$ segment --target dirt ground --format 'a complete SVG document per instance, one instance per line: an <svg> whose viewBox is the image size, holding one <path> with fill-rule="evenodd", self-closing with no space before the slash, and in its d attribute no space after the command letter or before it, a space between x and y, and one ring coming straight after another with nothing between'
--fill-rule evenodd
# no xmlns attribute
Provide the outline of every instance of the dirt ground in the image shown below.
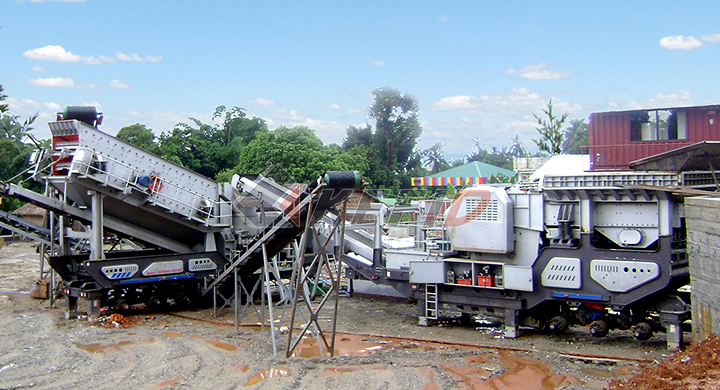
<svg viewBox="0 0 720 390"><path fill-rule="evenodd" d="M628 331L615 331L603 339L592 338L585 328L573 328L563 336L540 335L524 328L519 339L504 339L497 327L446 325L430 327L417 326L417 306L405 301L356 296L340 298L337 327L336 357L322 357L314 337L301 340L294 357L284 358L289 335L280 334L278 355L274 357L270 332L267 327L259 330L257 316L248 313L237 333L233 324L233 310L225 307L215 318L212 309L165 313L137 309L111 316L105 315L101 323L90 324L84 319L65 320L62 300L52 309L48 300L32 299L29 294L32 284L39 277L38 256L31 243L9 243L0 250L0 389L36 388L43 389L67 388L158 389L191 388L233 389L240 388L289 389L355 389L599 389L607 387L611 379L615 388L640 388L621 381L663 366L658 363L676 359L679 365L687 364L687 357L668 356L663 335L656 335L647 342L636 341ZM321 316L321 324L328 321Z"/></svg>

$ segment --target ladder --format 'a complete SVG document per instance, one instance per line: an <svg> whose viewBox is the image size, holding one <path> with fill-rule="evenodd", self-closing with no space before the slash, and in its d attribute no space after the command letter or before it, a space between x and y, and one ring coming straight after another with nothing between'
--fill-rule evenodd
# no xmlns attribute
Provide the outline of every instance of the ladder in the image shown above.
<svg viewBox="0 0 720 390"><path fill-rule="evenodd" d="M438 316L438 295L437 284L426 284L425 305L425 317L428 319L437 320Z"/></svg>

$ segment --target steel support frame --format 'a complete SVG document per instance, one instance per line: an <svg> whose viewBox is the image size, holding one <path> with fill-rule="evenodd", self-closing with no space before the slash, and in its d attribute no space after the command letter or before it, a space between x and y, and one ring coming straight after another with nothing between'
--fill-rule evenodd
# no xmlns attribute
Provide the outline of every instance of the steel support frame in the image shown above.
<svg viewBox="0 0 720 390"><path fill-rule="evenodd" d="M335 351L335 340L339 299L340 281L342 270L342 256L335 256L334 268L329 261L327 251L327 246L331 241L333 236L339 232L340 236L338 253L343 254L343 249L347 204L347 200L342 203L341 218L337 218L329 235L319 247L308 269L315 270L315 275L311 275L302 266L305 255L305 250L311 227L309 223L309 219L312 214L312 209L308 211L308 222L301 240L299 257L295 260L300 264L299 271L291 282L294 292L288 337L288 343L286 353L286 357L292 356L295 350L307 332L312 328L312 332L318 341L321 356L325 356L326 351L332 358ZM324 269L331 281L331 288L322 294L321 301L314 308L310 302L318 284L320 274ZM329 301L333 304L329 338L319 322L321 311ZM304 302L304 309L309 313L309 317L302 329L293 341L293 334L296 316L304 314L298 306L300 301Z"/></svg>

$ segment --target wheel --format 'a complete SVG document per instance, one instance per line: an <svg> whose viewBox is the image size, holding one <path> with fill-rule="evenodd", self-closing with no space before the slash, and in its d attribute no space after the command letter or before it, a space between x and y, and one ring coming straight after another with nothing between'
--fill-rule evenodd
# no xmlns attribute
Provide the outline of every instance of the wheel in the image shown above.
<svg viewBox="0 0 720 390"><path fill-rule="evenodd" d="M605 321L601 320L595 320L590 326L590 332L594 337L601 338L607 336L607 335L609 331L608 327Z"/></svg>
<svg viewBox="0 0 720 390"><path fill-rule="evenodd" d="M642 322L638 324L633 328L633 334L636 339L642 341L648 340L652 337L653 333L652 327L646 322Z"/></svg>
<svg viewBox="0 0 720 390"><path fill-rule="evenodd" d="M589 314L586 310L581 309L577 311L576 315L577 321L580 325L584 326L589 324L591 320Z"/></svg>
<svg viewBox="0 0 720 390"><path fill-rule="evenodd" d="M550 331L555 334L562 334L567 330L568 326L567 320L562 316L556 316L551 319L548 326Z"/></svg>
<svg viewBox="0 0 720 390"><path fill-rule="evenodd" d="M627 312L623 312L618 315L616 319L617 326L619 329L624 330L630 329L631 325L631 315Z"/></svg>
<svg viewBox="0 0 720 390"><path fill-rule="evenodd" d="M113 305L114 310L118 311L119 310L128 310L130 306L126 300L121 298L117 298L119 299L114 300Z"/></svg>
<svg viewBox="0 0 720 390"><path fill-rule="evenodd" d="M192 304L192 300L189 295L186 294L182 292L179 292L175 297L174 301L176 305L183 308L188 307Z"/></svg>
<svg viewBox="0 0 720 390"><path fill-rule="evenodd" d="M155 295L152 295L148 297L146 301L146 305L151 308L156 309L160 308L162 306L163 302L159 296Z"/></svg>

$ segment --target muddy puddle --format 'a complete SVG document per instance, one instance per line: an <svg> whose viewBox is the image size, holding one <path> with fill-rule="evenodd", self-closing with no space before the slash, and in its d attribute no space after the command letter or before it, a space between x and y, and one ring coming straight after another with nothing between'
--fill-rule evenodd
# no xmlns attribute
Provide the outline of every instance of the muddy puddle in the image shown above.
<svg viewBox="0 0 720 390"><path fill-rule="evenodd" d="M511 351L501 350L497 354L493 353L465 357L466 365L445 365L441 366L445 373L463 381L469 388L481 390L503 390L507 389L544 390L554 389L562 385L580 385L584 382L573 376L552 373L553 367L538 361L513 355Z"/></svg>
<svg viewBox="0 0 720 390"><path fill-rule="evenodd" d="M337 335L336 339L334 356L365 356L382 349L389 343L385 341L375 342L361 336L353 335ZM322 352L317 341L315 338L305 336L298 344L292 356L296 357L307 358L325 357L328 356L327 350L323 347Z"/></svg>
<svg viewBox="0 0 720 390"><path fill-rule="evenodd" d="M370 365L353 366L327 367L323 369L322 374L324 376L330 376L339 374L343 374L359 372L366 372L378 370L384 370L388 369L388 364L368 364Z"/></svg>
<svg viewBox="0 0 720 390"><path fill-rule="evenodd" d="M337 334L336 339L334 357L347 356L367 356L377 351L385 349L407 349L425 352L440 350L470 350L470 347L458 346L447 346L439 343L427 342L414 342L388 338L381 338L358 335L346 334ZM322 352L316 339L312 337L305 336L298 344L293 355L295 357L307 358L328 357L327 350L323 347Z"/></svg>
<svg viewBox="0 0 720 390"><path fill-rule="evenodd" d="M222 349L228 351L235 351L238 349L235 345L228 343L215 339L209 339L205 342L217 348Z"/></svg>
<svg viewBox="0 0 720 390"><path fill-rule="evenodd" d="M419 374L428 378L428 382L422 390L433 390L441 388L436 381L437 375L454 377L470 389L489 390L523 389L530 390L546 390L569 385L582 385L592 388L604 388L610 379L625 377L633 374L636 368L631 366L604 365L580 367L580 371L589 376L599 378L582 380L572 375L554 373L555 367L530 358L519 356L508 349L464 357L460 363L455 360L437 361L437 368L427 367L417 368ZM381 350L396 349L416 350L422 352L434 351L441 352L472 351L478 348L462 346L450 346L439 343L380 338L356 335L340 334L336 337L335 356L367 356ZM299 343L293 356L304 358L316 358L329 355L321 353L317 340L311 337L305 337ZM325 376L340 375L378 369L370 366L327 367L322 371Z"/></svg>
<svg viewBox="0 0 720 390"><path fill-rule="evenodd" d="M120 352L122 347L132 345L135 343L132 341L119 341L121 342L108 344L94 343L87 344L77 343L73 342L74 345L79 348L88 352L95 353Z"/></svg>
<svg viewBox="0 0 720 390"><path fill-rule="evenodd" d="M172 386L174 386L183 379L186 377L184 375L179 377L159 382L142 388L142 390L159 390L167 388L176 388Z"/></svg>
<svg viewBox="0 0 720 390"><path fill-rule="evenodd" d="M256 384L266 379L281 377L285 377L290 375L290 370L286 368L279 367L277 368L273 368L266 370L260 370L257 374L250 378L248 380L244 387L248 387Z"/></svg>

